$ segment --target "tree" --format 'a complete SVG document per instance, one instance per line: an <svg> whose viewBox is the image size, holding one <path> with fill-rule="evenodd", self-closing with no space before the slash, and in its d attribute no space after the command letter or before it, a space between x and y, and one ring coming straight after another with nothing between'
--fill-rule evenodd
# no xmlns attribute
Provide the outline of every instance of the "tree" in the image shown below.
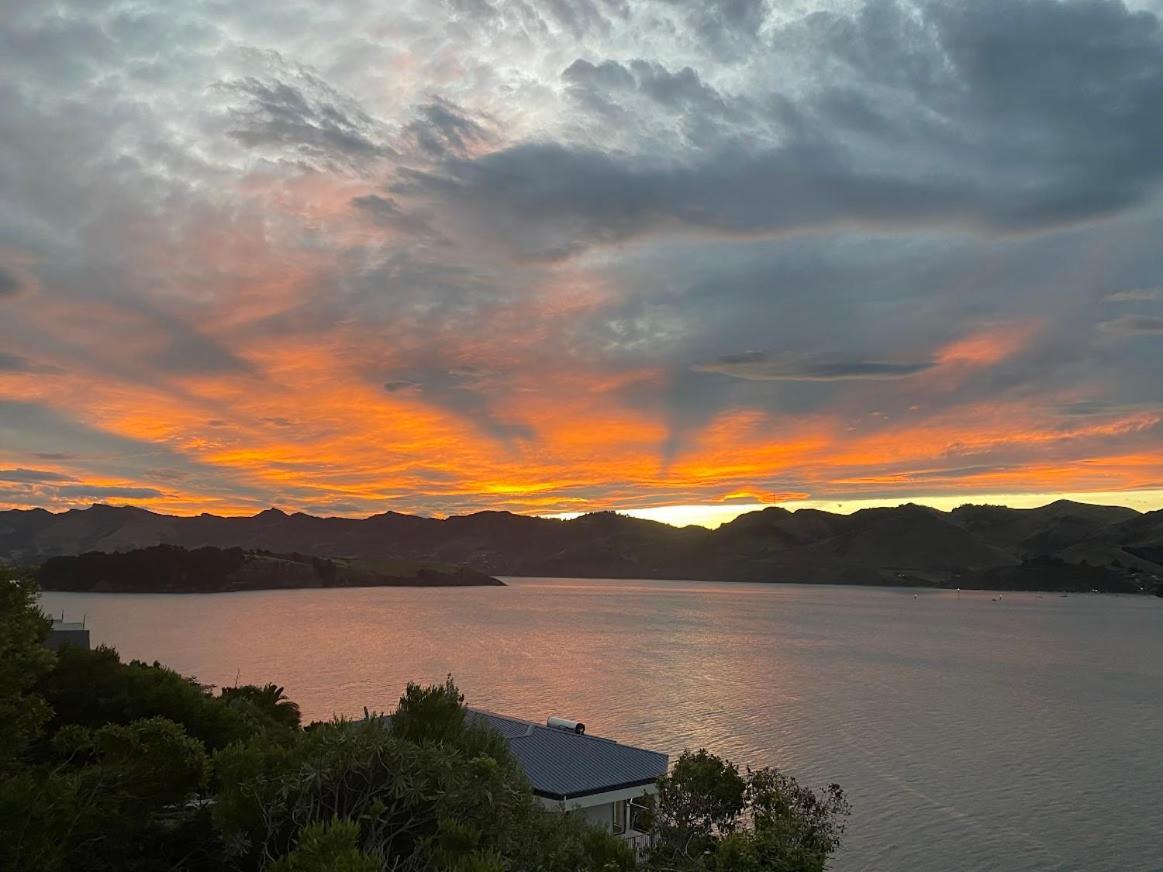
<svg viewBox="0 0 1163 872"><path fill-rule="evenodd" d="M51 763L28 767L0 787L0 868L31 872L103 872L182 868L183 858L200 849L198 808L192 804L205 780L206 756L202 744L188 735L180 724L154 717L124 725L111 724L95 730L77 725L65 725L52 739L51 748L58 756Z"/></svg>
<svg viewBox="0 0 1163 872"><path fill-rule="evenodd" d="M431 685L424 687L410 681L391 720L391 729L393 734L411 742L451 742L461 735L464 728L466 714L462 696L450 674L443 685Z"/></svg>
<svg viewBox="0 0 1163 872"><path fill-rule="evenodd" d="M850 806L838 784L830 784L819 794L800 784L792 777L775 769L765 768L748 773L747 805L750 811L757 857L761 864L755 868L785 872L822 872L829 857L839 848Z"/></svg>
<svg viewBox="0 0 1163 872"><path fill-rule="evenodd" d="M376 858L360 851L357 846L360 830L357 822L335 818L329 823L315 822L303 828L298 847L269 867L271 872L380 872L382 866Z"/></svg>
<svg viewBox="0 0 1163 872"><path fill-rule="evenodd" d="M69 723L96 728L108 723L125 724L144 718L163 717L180 724L212 750L263 732L268 724L256 709L228 705L212 696L208 689L164 666L136 661L122 663L117 652L110 647L100 646L93 650L66 647L58 653L56 665L42 680L37 688L56 713L50 730Z"/></svg>
<svg viewBox="0 0 1163 872"><path fill-rule="evenodd" d="M36 588L32 581L0 568L0 774L13 766L25 749L39 734L52 715L51 706L33 691L39 680L51 670L55 661L54 654L42 645L50 630L50 623L36 607Z"/></svg>
<svg viewBox="0 0 1163 872"><path fill-rule="evenodd" d="M391 869L490 872L498 870L542 870L546 872L632 870L633 855L617 837L588 827L583 819L543 808L535 799L502 737L464 715L459 691L450 680L427 688L412 685L401 700L402 719L334 722L300 733L292 745L278 746L262 736L221 750L214 758L216 789L215 824L235 864L257 866L274 862L299 849L303 826L330 826L335 820L356 822L359 832L354 848Z"/></svg>
<svg viewBox="0 0 1163 872"><path fill-rule="evenodd" d="M220 695L223 700L237 708L240 704L253 706L254 711L273 724L294 730L301 726L301 713L298 705L286 697L284 688L273 683L269 683L262 686L248 685L222 688Z"/></svg>
<svg viewBox="0 0 1163 872"><path fill-rule="evenodd" d="M839 844L850 808L839 786L830 784L820 795L798 783L793 777L769 768L740 772L735 764L702 750L682 754L670 773L660 780L652 831L656 839L648 862L656 870L743 872L821 872Z"/></svg>
<svg viewBox="0 0 1163 872"><path fill-rule="evenodd" d="M693 861L713 849L718 839L732 832L737 825L745 804L747 784L734 764L701 749L694 753L686 752L680 756L671 772L659 781L655 825L660 854L673 855L674 859Z"/></svg>

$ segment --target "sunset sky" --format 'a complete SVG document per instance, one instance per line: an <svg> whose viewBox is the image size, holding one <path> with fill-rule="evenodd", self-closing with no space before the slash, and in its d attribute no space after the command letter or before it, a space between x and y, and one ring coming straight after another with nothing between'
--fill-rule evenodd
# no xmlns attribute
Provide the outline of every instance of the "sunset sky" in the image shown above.
<svg viewBox="0 0 1163 872"><path fill-rule="evenodd" d="M177 513L250 513L268 506L353 517L390 510L437 515L496 508L543 515L626 508L674 522L716 523L741 508L773 503L848 509L878 503L1047 502L1061 495L1154 509L1163 499L1163 3L1037 0L785 0L468 0L29 3L0 0L0 508L73 508L106 501Z"/></svg>

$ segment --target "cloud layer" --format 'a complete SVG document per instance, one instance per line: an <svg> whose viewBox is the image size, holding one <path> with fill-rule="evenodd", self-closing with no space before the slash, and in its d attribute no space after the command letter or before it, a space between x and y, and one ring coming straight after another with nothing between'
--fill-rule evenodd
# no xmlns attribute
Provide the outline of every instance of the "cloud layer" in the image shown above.
<svg viewBox="0 0 1163 872"><path fill-rule="evenodd" d="M271 504L339 515L394 510L442 513L492 507L545 512L796 496L819 499L994 492L1112 491L1163 487L1162 410L1163 38L1158 7L1101 0L817 0L804 4L702 0L398 3L143 3L9 4L0 18L0 197L0 505L65 507L108 498L178 511L244 511Z"/></svg>

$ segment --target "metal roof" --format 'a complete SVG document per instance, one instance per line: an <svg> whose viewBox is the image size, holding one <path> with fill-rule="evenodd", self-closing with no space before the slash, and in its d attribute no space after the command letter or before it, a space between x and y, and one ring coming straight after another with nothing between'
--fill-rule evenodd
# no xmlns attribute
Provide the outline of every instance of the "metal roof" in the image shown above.
<svg viewBox="0 0 1163 872"><path fill-rule="evenodd" d="M668 758L666 754L617 743L613 740L551 728L544 725L469 708L468 716L485 722L504 736L536 794L549 799L562 800L650 784L666 773Z"/></svg>
<svg viewBox="0 0 1163 872"><path fill-rule="evenodd" d="M52 619L51 628L54 631L70 631L70 632L86 630L85 622L69 622L58 619Z"/></svg>

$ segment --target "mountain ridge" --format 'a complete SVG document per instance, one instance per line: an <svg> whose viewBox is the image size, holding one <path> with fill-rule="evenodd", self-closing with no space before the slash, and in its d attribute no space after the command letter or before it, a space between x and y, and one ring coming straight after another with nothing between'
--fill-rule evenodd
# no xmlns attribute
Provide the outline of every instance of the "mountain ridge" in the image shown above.
<svg viewBox="0 0 1163 872"><path fill-rule="evenodd" d="M363 518L322 517L270 508L251 516L167 515L132 506L99 505L56 513L38 509L0 511L0 559L25 563L93 551L117 552L163 544L188 548L219 547L306 554L329 559L408 559L463 566L492 575L676 578L736 581L781 581L964 586L1006 584L1022 576L1053 577L1055 566L1102 567L1110 584L1098 578L1099 588L1151 590L1163 574L1163 511L1143 513L1122 507L1060 501L1030 510L968 504L948 512L908 503L896 507L865 509L846 515L811 509L767 508L742 515L714 530L694 526L678 527L606 511L564 520L489 511L438 519L389 511ZM1020 568L1037 560L1037 574ZM1094 573L1073 573L1093 580Z"/></svg>

